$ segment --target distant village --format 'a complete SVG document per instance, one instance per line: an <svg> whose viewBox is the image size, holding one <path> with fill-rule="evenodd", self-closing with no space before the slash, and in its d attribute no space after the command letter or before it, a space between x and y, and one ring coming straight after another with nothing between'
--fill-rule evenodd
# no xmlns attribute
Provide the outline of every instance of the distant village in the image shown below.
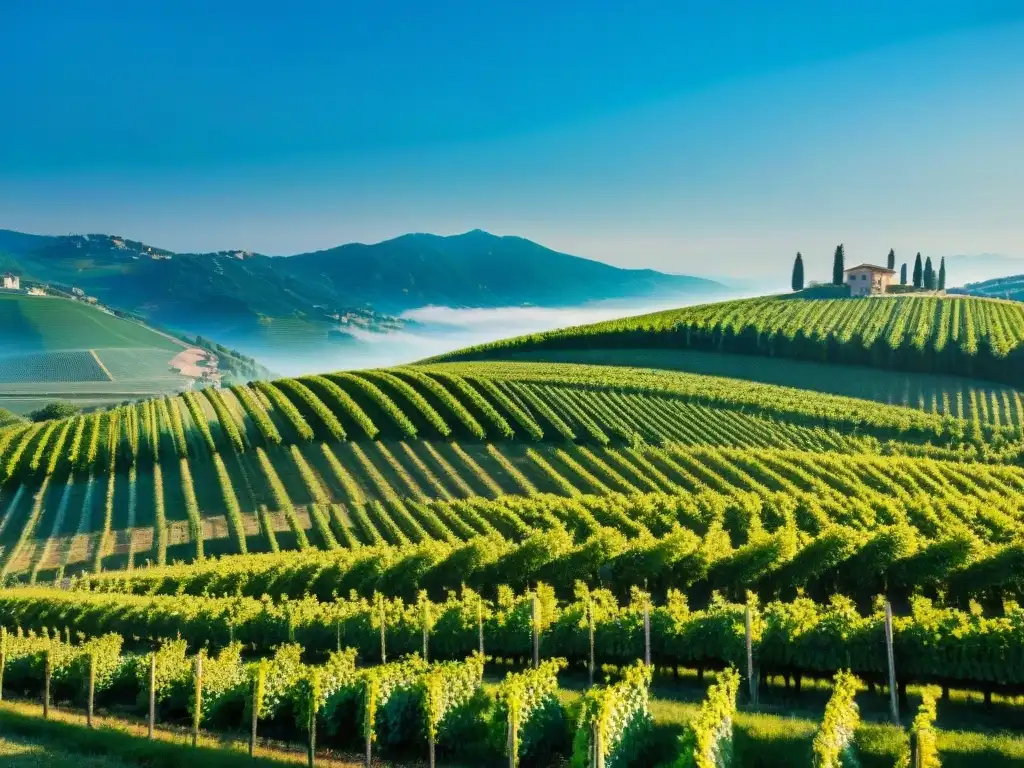
<svg viewBox="0 0 1024 768"><path fill-rule="evenodd" d="M21 277L12 273L4 273L0 278L0 290L23 293L32 296L47 296L52 295L80 300L97 306L102 309L107 309L99 303L97 298L86 294L83 290L76 287L71 287L67 290L46 285L26 281L23 289Z"/></svg>

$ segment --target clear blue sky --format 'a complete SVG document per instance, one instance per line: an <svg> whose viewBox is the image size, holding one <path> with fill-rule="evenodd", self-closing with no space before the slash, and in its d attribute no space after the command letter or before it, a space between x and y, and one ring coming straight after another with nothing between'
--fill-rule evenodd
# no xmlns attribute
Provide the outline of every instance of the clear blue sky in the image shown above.
<svg viewBox="0 0 1024 768"><path fill-rule="evenodd" d="M833 245L844 240L852 259L879 260L892 245L899 252L1024 254L1024 4L1019 0L827 0L628 2L372 2L300 3L160 1L136 2L5 2L0 29L0 227L48 233L109 231L180 251L237 248L282 254L418 231L449 233L475 228L529 237L559 249L620 263L690 273L750 275L787 268L796 249L821 260L825 278Z"/></svg>

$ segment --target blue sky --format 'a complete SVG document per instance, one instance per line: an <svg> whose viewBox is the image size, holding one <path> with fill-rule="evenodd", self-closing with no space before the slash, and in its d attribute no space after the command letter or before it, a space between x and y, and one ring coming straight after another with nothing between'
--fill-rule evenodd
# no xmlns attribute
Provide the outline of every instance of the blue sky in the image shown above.
<svg viewBox="0 0 1024 768"><path fill-rule="evenodd" d="M820 263L825 278L832 247L841 240L856 260L879 260L891 248L935 254L994 252L1024 256L1024 5L1018 0L698 2L444 2L308 3L216 2L40 2L5 4L0 38L0 227L48 233L109 231L177 250L247 249L282 254L418 231L449 233L477 228L529 237L559 249L620 264L702 274L748 276L787 270L796 249Z"/></svg>

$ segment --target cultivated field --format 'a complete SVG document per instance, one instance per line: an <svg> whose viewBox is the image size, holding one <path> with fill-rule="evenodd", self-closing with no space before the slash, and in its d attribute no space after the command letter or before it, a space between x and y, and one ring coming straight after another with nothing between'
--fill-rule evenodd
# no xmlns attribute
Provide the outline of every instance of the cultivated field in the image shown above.
<svg viewBox="0 0 1024 768"><path fill-rule="evenodd" d="M170 368L171 359L186 349L182 344L140 324L121 319L82 302L50 297L35 297L17 294L0 294L0 326L4 331L0 339L0 406L19 413L28 413L55 399L72 401L87 408L113 404L123 400L181 391L191 380Z"/></svg>

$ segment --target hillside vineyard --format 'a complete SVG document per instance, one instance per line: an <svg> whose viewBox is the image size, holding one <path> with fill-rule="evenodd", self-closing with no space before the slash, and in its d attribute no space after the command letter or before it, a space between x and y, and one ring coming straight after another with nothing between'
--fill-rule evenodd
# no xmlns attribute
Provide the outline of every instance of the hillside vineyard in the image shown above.
<svg viewBox="0 0 1024 768"><path fill-rule="evenodd" d="M905 296L856 301L845 299L809 299L794 295L740 300L684 308L509 339L455 352L436 359L451 360L493 359L543 350L677 348L772 356L981 377L1013 384L1024 382L1024 307L1020 303L963 297Z"/></svg>
<svg viewBox="0 0 1024 768"><path fill-rule="evenodd" d="M634 351L612 336L565 335L566 339L612 339L601 364L495 360L331 373L189 392L62 420L0 427L0 669L6 689L37 697L47 668L60 702L80 702L87 668L99 702L122 707L145 701L150 669L156 670L160 718L232 730L246 717L278 739L316 732L334 746L394 754L438 750L489 765L512 753L533 765L572 756L579 766L598 748L623 765L655 764L642 737L652 727L648 688L658 669L714 674L715 681L671 759L731 727L739 686L749 691L753 659L763 681L835 680L831 701L806 748L819 756L856 731L858 681L887 686L886 605L890 606L899 701L913 685L963 689L988 699L1024 691L1024 468L1024 403L1017 389L937 376L917 409L740 379L642 367L663 338L684 338L678 322L654 327L624 320ZM929 305L962 323L964 308L946 299L789 302L822 311L822 322L908 307L920 322ZM567 715L558 671L593 674L602 664L618 667L608 684L591 686ZM774 310L783 300L722 304L715 317ZM928 733L939 693L926 689L914 736ZM821 343L877 350L858 318L859 335ZM514 670L491 692L484 683L484 665ZM976 349L992 349L992 317L977 326ZM931 330L916 350L938 356Z"/></svg>

